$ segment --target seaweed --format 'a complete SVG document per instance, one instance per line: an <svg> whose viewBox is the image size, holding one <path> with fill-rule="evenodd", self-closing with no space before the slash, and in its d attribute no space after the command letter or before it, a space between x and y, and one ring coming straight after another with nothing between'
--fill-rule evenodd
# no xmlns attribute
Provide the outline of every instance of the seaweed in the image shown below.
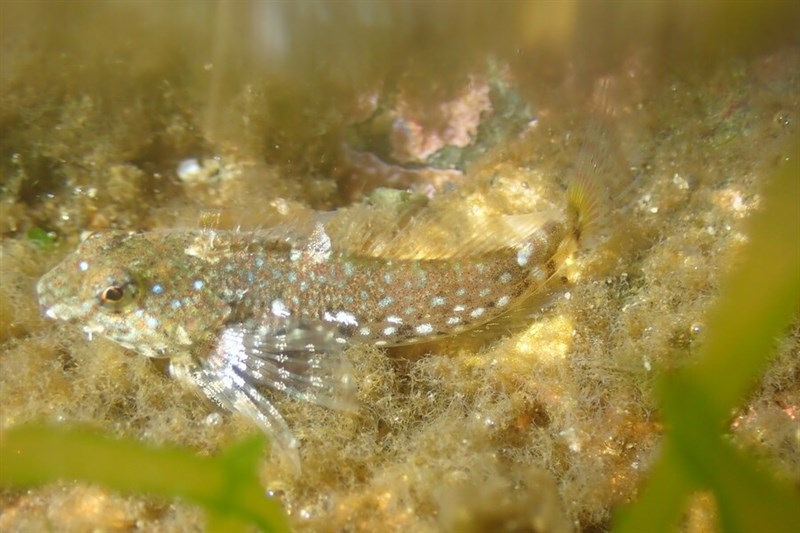
<svg viewBox="0 0 800 533"><path fill-rule="evenodd" d="M46 251L51 251L54 247L55 238L53 234L38 227L34 227L29 230L26 235L28 240L41 250Z"/></svg>
<svg viewBox="0 0 800 533"><path fill-rule="evenodd" d="M129 439L112 439L93 430L79 427L24 425L0 433L0 485L29 486L60 480L80 480L100 484L123 492L182 498L202 506L207 511L207 531L248 531L248 525L254 525L263 531L288 532L288 523L280 505L267 497L258 480L257 467L265 447L264 437L260 435L234 443L226 452L214 458L200 457L190 450L178 448L154 448Z"/></svg>
<svg viewBox="0 0 800 533"><path fill-rule="evenodd" d="M727 440L724 431L732 412L743 399L768 364L775 340L796 316L800 299L800 159L800 141L791 146L789 161L782 164L764 191L764 208L752 221L750 238L741 263L729 276L717 304L711 312L708 321L709 336L699 355L697 363L663 377L659 389L662 416L668 429L659 460L652 468L647 485L637 503L617 513L614 530L621 533L648 530L670 530L678 522L690 493L706 489L714 495L721 528L725 531L791 531L800 526L800 497L796 489L783 483Z"/></svg>

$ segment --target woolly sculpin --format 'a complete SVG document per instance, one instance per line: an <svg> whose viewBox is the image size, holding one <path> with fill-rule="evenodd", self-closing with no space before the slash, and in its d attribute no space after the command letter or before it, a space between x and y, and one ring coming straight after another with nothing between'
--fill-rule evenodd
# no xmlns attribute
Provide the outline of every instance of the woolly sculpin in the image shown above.
<svg viewBox="0 0 800 533"><path fill-rule="evenodd" d="M466 246L467 253L430 258L393 257L333 244L322 217L304 235L281 227L257 231L171 230L136 233L113 231L92 234L66 259L38 282L39 301L47 317L78 323L89 337L99 334L150 358L169 357L171 375L198 388L219 405L250 417L297 464L297 442L268 395L273 391L333 408L355 409L355 385L350 366L342 355L345 347L358 343L393 346L422 342L458 333L493 319L553 274L562 245L579 235L577 217L567 215L560 218L508 219L513 237L505 240L483 235Z"/></svg>

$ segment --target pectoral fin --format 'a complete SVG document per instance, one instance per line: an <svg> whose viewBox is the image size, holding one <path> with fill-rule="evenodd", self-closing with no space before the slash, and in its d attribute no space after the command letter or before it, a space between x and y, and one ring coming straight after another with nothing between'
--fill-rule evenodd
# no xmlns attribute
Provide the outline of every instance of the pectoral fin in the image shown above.
<svg viewBox="0 0 800 533"><path fill-rule="evenodd" d="M337 409L356 410L356 389L350 365L343 356L343 346L335 341L335 325L322 322L300 322L290 318L276 318L267 323L249 321L229 325L223 329L208 356L195 360L175 360L170 367L174 376L198 386L212 400L229 410L241 413L254 421L299 468L298 443L281 414L265 395L267 390L281 391L292 397Z"/></svg>

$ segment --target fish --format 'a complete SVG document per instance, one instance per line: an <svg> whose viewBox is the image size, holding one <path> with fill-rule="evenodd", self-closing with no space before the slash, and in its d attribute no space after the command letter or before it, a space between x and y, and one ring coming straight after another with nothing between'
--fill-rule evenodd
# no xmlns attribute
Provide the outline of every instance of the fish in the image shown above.
<svg viewBox="0 0 800 533"><path fill-rule="evenodd" d="M425 342L461 333L496 318L554 275L566 244L577 240L584 225L585 199L573 193L563 216L511 217L504 219L506 239L487 231L471 239L464 253L392 254L375 246L359 249L331 239L327 217L319 217L303 231L281 226L251 231L210 229L171 229L137 232L114 230L91 234L78 248L39 280L36 291L45 316L79 325L90 340L101 335L145 357L168 359L171 376L201 392L219 406L251 419L297 467L299 463L298 442L271 398L278 393L331 408L352 411L357 410L357 384L345 352L348 346L360 344L389 347Z"/></svg>

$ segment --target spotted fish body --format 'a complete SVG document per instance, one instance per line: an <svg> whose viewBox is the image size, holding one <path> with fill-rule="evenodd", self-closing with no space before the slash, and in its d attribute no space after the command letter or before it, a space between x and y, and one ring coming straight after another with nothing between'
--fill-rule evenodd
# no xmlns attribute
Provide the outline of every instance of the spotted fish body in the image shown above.
<svg viewBox="0 0 800 533"><path fill-rule="evenodd" d="M169 357L172 375L199 388L216 403L250 417L296 460L296 442L279 412L264 395L264 389L278 390L295 397L336 408L353 408L355 390L349 366L341 354L345 346L358 343L391 346L421 342L454 334L489 321L552 274L558 249L575 233L569 222L553 220L541 224L519 245L470 256L433 259L391 259L350 252L333 245L322 223L302 239L285 236L279 228L255 232L203 230L136 233L108 232L91 235L72 255L42 278L38 285L39 300L47 316L79 323L88 335L103 335L148 357Z"/></svg>

